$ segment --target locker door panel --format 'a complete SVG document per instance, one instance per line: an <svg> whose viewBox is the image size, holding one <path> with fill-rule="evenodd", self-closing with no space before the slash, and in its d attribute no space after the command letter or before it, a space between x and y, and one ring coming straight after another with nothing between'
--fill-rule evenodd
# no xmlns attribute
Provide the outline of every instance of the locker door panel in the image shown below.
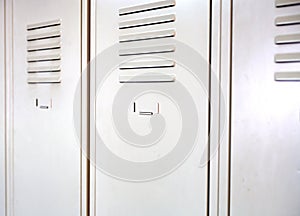
<svg viewBox="0 0 300 216"><path fill-rule="evenodd" d="M299 96L300 86L297 80L297 73L300 68L299 59L292 60L290 56L299 54L300 46L295 36L300 33L300 24L290 25L287 20L299 13L300 7L291 3L283 7L279 2L294 2L292 1L276 1L278 7L273 0L266 1L234 1L233 31L233 84L232 99L233 103L232 112L232 157L231 164L232 168L231 179L231 215L299 215L300 210L299 206L300 192L299 182L300 178L299 172L300 162L299 158L300 142L300 132L299 111L300 103Z"/></svg>
<svg viewBox="0 0 300 216"><path fill-rule="evenodd" d="M209 33L209 1L136 1L114 1L98 0L95 7L96 18L94 23L95 31L91 33L95 39L95 57L90 68L95 68L95 77L91 78L96 88L91 91L94 96L91 113L95 113L94 120L95 145L92 160L96 165L95 184L95 215L111 216L190 215L205 215L207 202L207 165L200 166L201 158L204 154L208 135L208 100L207 95L208 77ZM186 101L193 99L196 111L194 117L197 121L197 140L186 156L175 167L169 167L169 162L161 163L161 167L151 165L164 160L178 147L177 143L186 117L193 112L193 104L185 110L181 107L180 101L172 100L183 95L187 89ZM164 123L156 125L149 120L160 116L165 118L166 129L163 134L155 144L150 142L155 129L160 130ZM205 62L200 70L191 72L188 68L192 65L185 65L177 59L185 58L190 55L193 61ZM201 73L203 78L200 82L194 77L192 73ZM130 88L137 94L131 97L125 93ZM178 83L182 83L185 88L178 92L176 88ZM131 128L137 136L133 135L128 136L127 126ZM193 123L188 126L190 131L194 131ZM181 52L183 47L191 52ZM132 141L135 137L138 141L141 135L140 142ZM184 144L188 146L191 142L187 140ZM160 168L166 168L165 172L160 172ZM144 75L150 72L154 73L150 76ZM191 53L197 53L195 59ZM124 121L128 121L128 125L123 125ZM149 139L142 139L148 135ZM99 144L100 138L103 143ZM186 150L184 146L182 151Z"/></svg>
<svg viewBox="0 0 300 216"><path fill-rule="evenodd" d="M14 57L13 61L14 67L14 166L14 188L13 201L15 215L31 215L80 215L80 142L74 131L73 116L73 101L75 89L80 77L80 12L80 1L58 1L14 0L13 5Z"/></svg>

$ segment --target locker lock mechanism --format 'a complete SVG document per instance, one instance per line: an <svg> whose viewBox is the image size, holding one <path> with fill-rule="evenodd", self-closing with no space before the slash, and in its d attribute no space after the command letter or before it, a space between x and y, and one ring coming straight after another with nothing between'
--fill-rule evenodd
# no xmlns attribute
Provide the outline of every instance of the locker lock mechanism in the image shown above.
<svg viewBox="0 0 300 216"><path fill-rule="evenodd" d="M155 111L143 110L141 111L140 109L138 112L137 107L137 102L134 102L133 105L133 111L134 113L138 113L138 115L145 116L152 116L158 114L160 114L160 104L158 103L156 103L156 109Z"/></svg>
<svg viewBox="0 0 300 216"><path fill-rule="evenodd" d="M40 102L42 101L38 98L36 98L35 101L35 107L41 109L47 110L48 109L52 109L53 101L52 103L52 98L47 102L49 103Z"/></svg>

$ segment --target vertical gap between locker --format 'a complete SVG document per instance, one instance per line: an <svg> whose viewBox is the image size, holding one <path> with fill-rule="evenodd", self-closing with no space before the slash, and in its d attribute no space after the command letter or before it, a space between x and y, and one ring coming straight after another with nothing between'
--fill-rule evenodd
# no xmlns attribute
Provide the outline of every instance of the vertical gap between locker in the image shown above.
<svg viewBox="0 0 300 216"><path fill-rule="evenodd" d="M231 157L232 137L232 90L232 86L233 58L233 9L234 5L233 4L233 0L231 0L230 3L231 4L230 7L230 60L229 65L230 63L229 74L229 120L228 131L229 135L228 142L228 210L227 215L230 216L231 210Z"/></svg>
<svg viewBox="0 0 300 216"><path fill-rule="evenodd" d="M211 75L212 71L211 67L212 61L212 0L210 0L209 3L209 43L209 57L208 62L209 60L208 81L208 87L209 85L208 92L208 144L207 142L208 150L207 157L208 161L207 166L207 211L207 216L209 216L210 212L210 167L210 157L211 133L210 135L211 127L211 81Z"/></svg>
<svg viewBox="0 0 300 216"><path fill-rule="evenodd" d="M90 64L91 53L90 55L91 49L90 51L91 44L90 40L91 32L91 0L87 0L87 24L86 22L87 28L87 55L87 79L86 77L87 83L87 96L86 94L87 100L87 111L86 115L87 119L87 131L86 129L87 137L87 162L86 166L87 170L86 175L87 173L86 180L87 183L86 188L86 192L87 190L86 197L86 207L87 205L86 212L86 216L90 216L90 188L91 190L90 183L90 169L91 171L90 162Z"/></svg>
<svg viewBox="0 0 300 216"><path fill-rule="evenodd" d="M5 172L4 170L5 176L5 181L4 179L5 187L4 192L5 198L5 202L4 206L5 210L5 215L8 215L8 205L7 198L8 200L7 191L8 186L7 179L8 172L7 168L8 164L7 163L8 158L7 155L7 104L6 106L7 100L7 74L6 76L7 70L6 64L7 62L6 56L7 50L6 37L6 21L7 23L6 15L7 17L6 8L6 0L4 0L3 4L4 4L3 8L4 12L4 18L3 22L4 26L4 68L4 103L5 101L4 110L4 143L5 147L4 152L4 156Z"/></svg>
<svg viewBox="0 0 300 216"><path fill-rule="evenodd" d="M220 121L222 113L221 109L225 109L221 106L222 88L221 84L222 80L222 37L223 26L222 24L223 10L223 0L220 0L219 5L219 26L218 33L219 31L218 40L219 51L218 60L218 67L219 71L218 78L219 78L218 83L218 110L218 145L218 151L217 158L218 156L217 165L217 212L217 216L219 216L220 212L220 168L221 162L220 164L221 156L221 147L220 149L221 141L221 128Z"/></svg>

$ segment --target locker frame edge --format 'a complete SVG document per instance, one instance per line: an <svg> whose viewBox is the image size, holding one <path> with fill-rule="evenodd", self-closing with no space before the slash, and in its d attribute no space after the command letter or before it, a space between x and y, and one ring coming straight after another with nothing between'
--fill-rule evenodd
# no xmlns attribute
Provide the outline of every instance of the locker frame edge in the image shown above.
<svg viewBox="0 0 300 216"><path fill-rule="evenodd" d="M216 113L216 117L217 121L211 122L210 129L211 132L218 128L217 133L211 138L211 142L219 142L218 152L210 159L210 177L209 216L217 216L230 215L230 193L229 189L230 181L230 108L230 87L231 71L230 67L231 45L231 30L232 26L231 23L232 19L231 15L232 5L232 0L212 0L212 14L211 57L211 67L220 83L220 88L211 88L217 90L211 92L212 96L211 99L220 99L221 90L225 100L225 107L221 107L220 101L215 103L219 105L219 109ZM220 125L220 119L223 115L226 120L226 124L222 136Z"/></svg>
<svg viewBox="0 0 300 216"><path fill-rule="evenodd" d="M4 38L4 43L5 50L4 55L5 73L4 71L5 87L5 147L5 216L14 216L14 156L13 133L13 72L13 37L13 1L4 0L4 31L5 29Z"/></svg>
<svg viewBox="0 0 300 216"><path fill-rule="evenodd" d="M89 62L88 48L89 38L89 5L90 0L81 0L81 60L81 149L83 144L88 145L89 141L89 128L87 127L88 123L88 118L89 110L88 106L89 96L89 82L87 74L83 72L87 66ZM80 211L81 209L80 216L89 216L89 161L87 157L82 153L85 153L81 150L81 187L80 194L81 192L80 203Z"/></svg>

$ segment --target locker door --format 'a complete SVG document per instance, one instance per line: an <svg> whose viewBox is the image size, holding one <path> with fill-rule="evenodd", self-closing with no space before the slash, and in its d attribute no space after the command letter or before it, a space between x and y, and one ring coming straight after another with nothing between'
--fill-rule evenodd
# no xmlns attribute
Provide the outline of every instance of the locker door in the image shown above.
<svg viewBox="0 0 300 216"><path fill-rule="evenodd" d="M235 0L233 7L233 50L232 123L231 198L231 215L235 216L242 215L271 215L275 216L284 215L297 216L300 212L299 202L300 198L300 169L300 126L299 117L300 99L299 95L300 89L299 78L300 60L299 55L300 45L299 35L300 31L299 18L300 10L299 1L285 0L245 1Z"/></svg>
<svg viewBox="0 0 300 216"><path fill-rule="evenodd" d="M209 1L179 0L152 1L146 0L120 1L97 0L94 7L95 18L92 22L92 61L90 66L92 70L91 83L91 135L92 145L90 149L91 159L96 167L91 179L92 183L92 212L96 215L111 216L190 215L188 216L205 215L207 211L207 174L206 157L208 137L208 101L209 13Z"/></svg>
<svg viewBox="0 0 300 216"><path fill-rule="evenodd" d="M74 133L73 102L76 86L80 79L81 53L80 46L81 1L66 1L14 0L13 5L13 60L14 108L13 112L14 136L13 181L7 184L13 184L14 193L9 195L13 203L10 203L16 216L59 215L80 215L80 175L81 171L80 158L80 138Z"/></svg>

